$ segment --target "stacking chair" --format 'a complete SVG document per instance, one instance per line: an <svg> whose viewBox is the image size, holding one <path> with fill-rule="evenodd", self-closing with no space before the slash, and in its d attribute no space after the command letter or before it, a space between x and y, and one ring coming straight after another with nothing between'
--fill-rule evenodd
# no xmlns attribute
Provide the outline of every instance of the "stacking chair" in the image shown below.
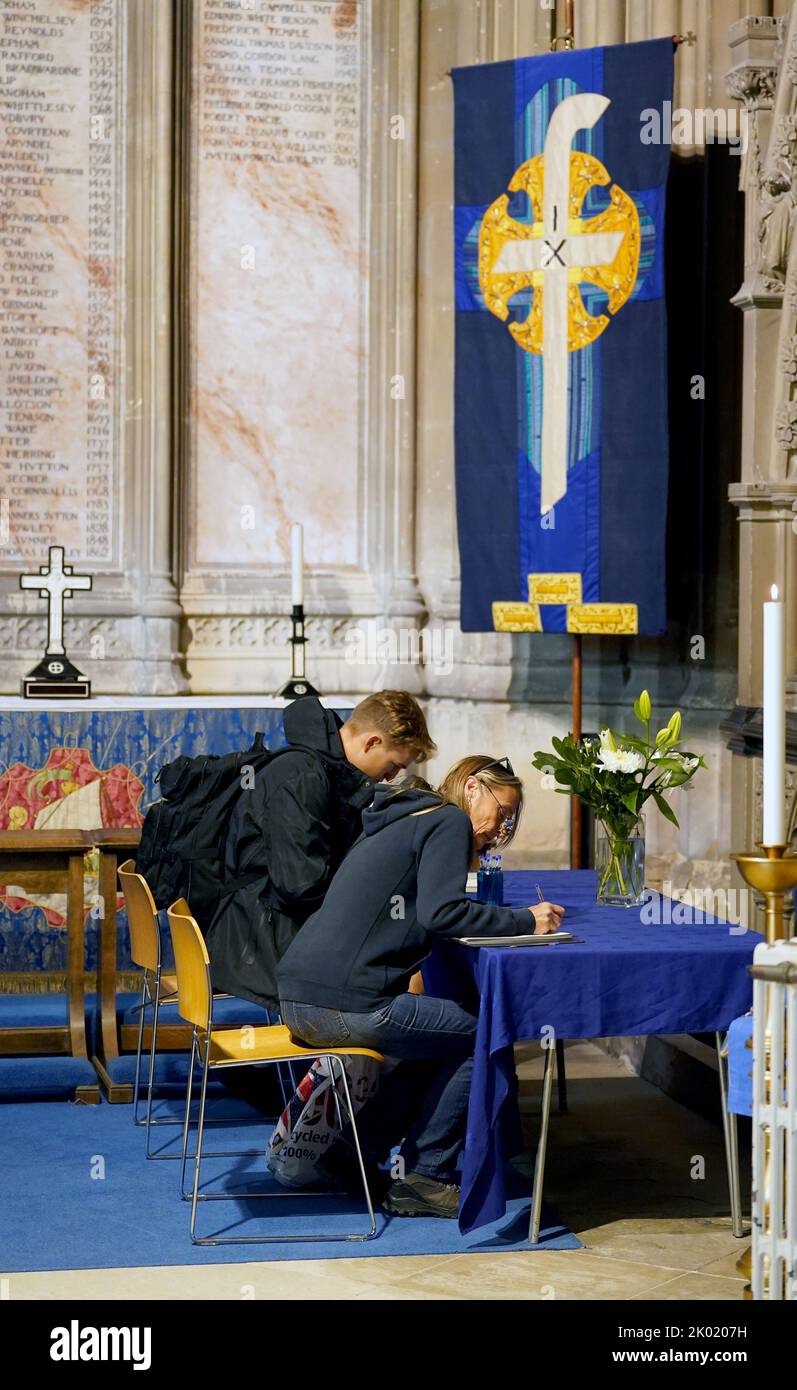
<svg viewBox="0 0 797 1390"><path fill-rule="evenodd" d="M152 1108L155 1079L157 1036L160 1007L167 1005L177 1006L176 975L163 973L161 935L158 922L158 911L146 880L135 872L134 860L130 859L120 866L118 872L124 895L130 934L132 961L144 971L140 1005L133 1102L133 1123L146 1128L146 1158L152 1160L179 1160L182 1156L179 1152L165 1153L151 1153L151 1131L153 1127L182 1125L183 1120L175 1118L152 1118ZM148 1008L152 1008L152 1029L145 1115L140 1117L141 1073L145 1017ZM209 1119L207 1123L231 1123L226 1120ZM286 1103L284 1082L280 1073L283 1099ZM215 998L230 998L220 992ZM238 1123L253 1123L249 1119Z"/></svg>
<svg viewBox="0 0 797 1390"><path fill-rule="evenodd" d="M184 898L168 909L175 961L180 1015L194 1026L183 1132L181 1197L191 1201L190 1234L193 1244L206 1245L312 1241L363 1241L376 1236L376 1223L343 1059L349 1056L367 1056L382 1062L382 1055L368 1048L352 1047L320 1050L293 1043L288 1028L280 1024L247 1029L244 1038L235 1030L214 1032L212 1014L213 1000L206 944ZM298 1059L310 1061L320 1056L328 1059L333 1078L338 1069L344 1102L353 1137L369 1218L369 1230L358 1233L281 1234L201 1237L196 1234L197 1203L207 1201L268 1199L272 1201L287 1197L340 1196L336 1193L281 1191L262 1193L220 1191L199 1193L208 1076L212 1071L229 1066L278 1064ZM185 1175L194 1065L197 1059L202 1070L192 1193L185 1190Z"/></svg>

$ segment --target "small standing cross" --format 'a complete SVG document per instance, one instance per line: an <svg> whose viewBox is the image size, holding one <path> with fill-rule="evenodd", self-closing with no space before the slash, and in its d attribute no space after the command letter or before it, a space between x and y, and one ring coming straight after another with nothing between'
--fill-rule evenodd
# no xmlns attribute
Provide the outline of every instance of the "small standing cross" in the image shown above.
<svg viewBox="0 0 797 1390"><path fill-rule="evenodd" d="M39 566L39 574L22 574L19 579L21 589L38 589L41 596L48 599L48 634L46 655L66 655L63 640L63 599L72 596L73 590L87 590L92 588L92 576L73 573L72 566L64 564L64 547L51 545L48 552L49 566Z"/></svg>

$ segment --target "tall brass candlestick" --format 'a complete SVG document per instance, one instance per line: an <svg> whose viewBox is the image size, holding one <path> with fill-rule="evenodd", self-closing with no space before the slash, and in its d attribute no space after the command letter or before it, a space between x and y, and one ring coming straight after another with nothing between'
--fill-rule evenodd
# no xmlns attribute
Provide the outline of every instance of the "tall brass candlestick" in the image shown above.
<svg viewBox="0 0 797 1390"><path fill-rule="evenodd" d="M732 854L745 883L764 894L766 901L766 939L770 944L784 937L784 899L797 885L797 855L788 853L786 845L766 846L760 845L758 854ZM744 1292L746 1298L752 1297L750 1282L752 1275L752 1247L748 1247L737 1263L737 1270L749 1280ZM771 1136L768 1130L765 1139L766 1146L763 1201L765 1216L768 1204L771 1154ZM765 1036L768 1079L770 1070L771 1022L768 1018ZM790 936L795 934L793 921Z"/></svg>
<svg viewBox="0 0 797 1390"><path fill-rule="evenodd" d="M736 862L745 881L749 886L764 894L766 902L766 938L769 944L784 937L784 897L797 887L797 855L788 852L788 845L769 846L759 846L760 853L734 854L730 856ZM790 935L795 934L793 922Z"/></svg>

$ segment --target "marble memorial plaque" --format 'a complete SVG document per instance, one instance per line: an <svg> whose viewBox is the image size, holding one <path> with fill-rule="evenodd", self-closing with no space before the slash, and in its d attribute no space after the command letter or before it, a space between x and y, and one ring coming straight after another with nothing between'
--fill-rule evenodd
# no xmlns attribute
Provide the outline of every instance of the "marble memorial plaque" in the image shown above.
<svg viewBox="0 0 797 1390"><path fill-rule="evenodd" d="M192 505L190 566L206 570L287 563L292 520L303 521L308 565L353 566L358 561L356 516L360 473L365 345L364 189L367 185L363 150L368 6L365 0L197 0L193 37L190 386Z"/></svg>
<svg viewBox="0 0 797 1390"><path fill-rule="evenodd" d="M49 544L63 545L68 559L107 565L114 560L118 485L120 370L120 170L118 118L122 67L121 36L125 0L2 0L0 7L0 561L7 570L22 560L45 560Z"/></svg>

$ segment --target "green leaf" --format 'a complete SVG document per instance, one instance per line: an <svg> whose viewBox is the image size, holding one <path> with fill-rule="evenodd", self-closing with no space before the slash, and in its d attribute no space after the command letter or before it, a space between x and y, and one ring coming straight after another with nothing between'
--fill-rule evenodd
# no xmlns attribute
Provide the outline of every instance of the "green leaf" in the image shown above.
<svg viewBox="0 0 797 1390"><path fill-rule="evenodd" d="M660 811L670 823L679 828L679 822L674 812L664 798L659 792L654 790L653 795L657 806Z"/></svg>
<svg viewBox="0 0 797 1390"><path fill-rule="evenodd" d="M543 771L550 770L554 770L557 766L564 765L561 760L554 754L550 752L539 751L535 753L532 759L532 765L537 769Z"/></svg>
<svg viewBox="0 0 797 1390"><path fill-rule="evenodd" d="M571 764L576 760L578 751L576 746L568 736L563 739L552 737L552 744L555 750L564 762Z"/></svg>
<svg viewBox="0 0 797 1390"><path fill-rule="evenodd" d="M681 769L671 773L668 787L672 788L680 786L684 784L690 780L692 776L692 772Z"/></svg>
<svg viewBox="0 0 797 1390"><path fill-rule="evenodd" d="M647 755L649 750L649 746L645 740L630 735L622 734L617 734L616 737L624 747L628 747Z"/></svg>

